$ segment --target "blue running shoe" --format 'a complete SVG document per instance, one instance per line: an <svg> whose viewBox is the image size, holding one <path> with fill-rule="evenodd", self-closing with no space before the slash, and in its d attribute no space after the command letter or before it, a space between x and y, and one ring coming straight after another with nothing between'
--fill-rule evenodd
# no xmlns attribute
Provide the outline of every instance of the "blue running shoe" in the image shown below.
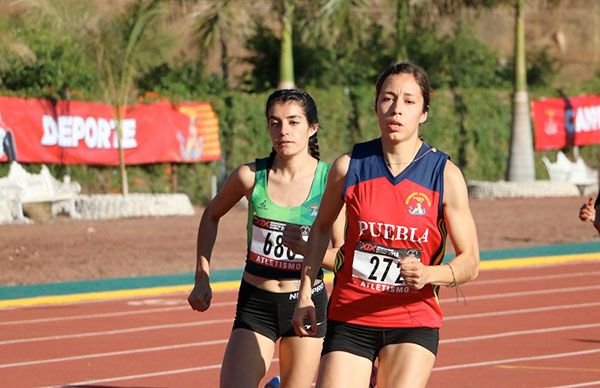
<svg viewBox="0 0 600 388"><path fill-rule="evenodd" d="M279 388L280 384L280 376L275 376L268 382L267 383L264 388Z"/></svg>

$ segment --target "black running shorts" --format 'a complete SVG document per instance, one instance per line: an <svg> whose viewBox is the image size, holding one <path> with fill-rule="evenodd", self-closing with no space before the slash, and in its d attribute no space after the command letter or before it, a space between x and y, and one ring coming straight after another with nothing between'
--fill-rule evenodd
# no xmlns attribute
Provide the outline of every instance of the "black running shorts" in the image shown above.
<svg viewBox="0 0 600 388"><path fill-rule="evenodd" d="M242 280L239 291L235 320L233 326L233 330L240 328L248 329L263 335L274 341L281 337L297 336L291 324L291 322L298 296L298 292L284 293L274 293L260 289ZM316 308L318 329L316 337L324 338L326 330L327 295L324 282L320 282L312 290L312 299Z"/></svg>
<svg viewBox="0 0 600 388"><path fill-rule="evenodd" d="M372 361L376 358L383 347L390 344L413 343L421 346L429 350L435 355L437 354L439 339L439 328L433 328L422 327L412 328L383 328L366 326L336 321L329 320L327 324L327 331L322 352L323 355L330 352L337 351L343 351L363 357L367 358Z"/></svg>

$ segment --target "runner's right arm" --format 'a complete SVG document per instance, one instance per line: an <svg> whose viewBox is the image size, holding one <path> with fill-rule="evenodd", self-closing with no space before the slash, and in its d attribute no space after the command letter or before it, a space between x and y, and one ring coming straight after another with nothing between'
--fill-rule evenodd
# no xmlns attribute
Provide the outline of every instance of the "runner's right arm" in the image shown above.
<svg viewBox="0 0 600 388"><path fill-rule="evenodd" d="M199 311L203 311L207 310L211 303L212 293L209 280L210 276L210 260L217 234L219 221L243 196L248 196L254 186L255 178L255 167L253 163L238 166L226 179L222 189L209 204L204 211L199 226L197 238L197 255L195 277L195 284L188 298L188 302L193 309Z"/></svg>
<svg viewBox="0 0 600 388"><path fill-rule="evenodd" d="M321 203L319 212L312 226L308 242L307 254L304 259L302 270L300 290L292 322L295 331L298 336L316 336L317 329L315 308L311 298L312 287L323 261L324 255L332 235L332 228L337 219L344 204L342 196L350 159L349 154L343 154L333 163L328 176L326 187ZM311 324L308 328L305 323Z"/></svg>

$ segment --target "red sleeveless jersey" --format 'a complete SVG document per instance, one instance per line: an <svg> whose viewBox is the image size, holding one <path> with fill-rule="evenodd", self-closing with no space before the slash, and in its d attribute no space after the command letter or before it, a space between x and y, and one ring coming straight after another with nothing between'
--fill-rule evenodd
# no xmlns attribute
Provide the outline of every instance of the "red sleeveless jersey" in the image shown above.
<svg viewBox="0 0 600 388"><path fill-rule="evenodd" d="M422 145L412 163L396 177L391 174L383 158L381 140L375 139L369 142L357 144L352 151L343 197L346 205L347 217L346 240L340 252L341 261L338 265L329 307L329 318L333 320L375 327L441 327L442 313L437 300L437 286L427 285L420 290L411 290L400 276L400 261L404 256L415 255L425 265L439 265L443 258L447 233L443 213L443 174L448 155L426 144Z"/></svg>

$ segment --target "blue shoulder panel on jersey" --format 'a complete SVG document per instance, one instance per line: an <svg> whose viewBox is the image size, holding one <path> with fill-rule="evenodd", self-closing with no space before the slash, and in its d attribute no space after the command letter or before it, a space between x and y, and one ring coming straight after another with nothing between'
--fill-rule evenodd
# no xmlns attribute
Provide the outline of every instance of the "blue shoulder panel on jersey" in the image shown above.
<svg viewBox="0 0 600 388"><path fill-rule="evenodd" d="M420 163L414 163L408 166L402 173L395 177L391 173L387 167L383 159L381 142L380 137L367 142L356 144L353 149L349 166L344 193L345 194L347 188L363 182L382 177L386 177L392 184L397 184L403 180L408 179L415 183L432 190L439 191L443 190L443 181L438 178L443 175L443 169L447 160L450 159L448 155L424 143L414 158Z"/></svg>

